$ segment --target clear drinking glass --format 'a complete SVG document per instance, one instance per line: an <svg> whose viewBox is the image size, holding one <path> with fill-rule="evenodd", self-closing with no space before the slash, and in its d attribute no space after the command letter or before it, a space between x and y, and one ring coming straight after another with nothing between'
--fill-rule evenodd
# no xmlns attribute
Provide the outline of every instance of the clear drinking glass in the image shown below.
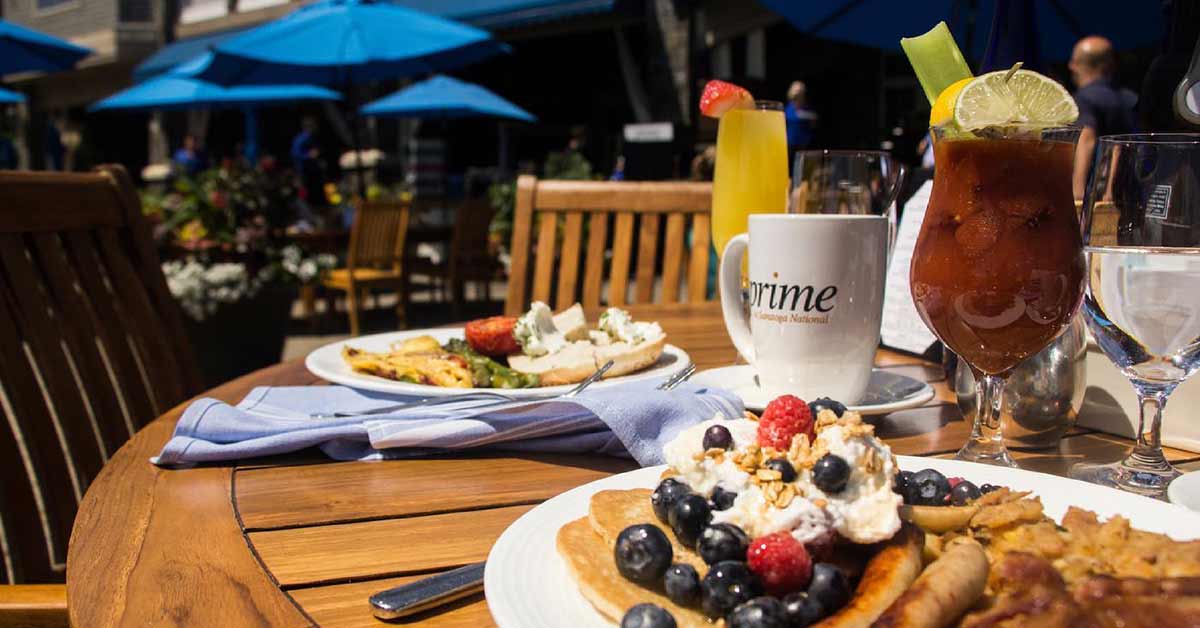
<svg viewBox="0 0 1200 628"><path fill-rule="evenodd" d="M1170 393L1200 367L1200 139L1200 134L1138 134L1101 137L1084 206L1084 243L1088 261L1087 291L1084 303L1085 318L1101 349L1129 378L1138 396L1140 408L1137 442L1125 460L1109 464L1080 463L1071 470L1072 477L1160 498L1171 480L1180 474L1164 459L1160 439L1162 412Z"/></svg>
<svg viewBox="0 0 1200 628"><path fill-rule="evenodd" d="M913 254L910 277L915 307L935 335L970 367L977 383L978 410L971 435L956 457L962 460L1016 467L1003 442L1000 409L1005 380L1018 364L1044 349L1069 323L1079 307L1085 273L1079 222L1072 197L1071 178L1077 128L996 130L985 137L962 137L935 127L935 177L928 207Z"/></svg>

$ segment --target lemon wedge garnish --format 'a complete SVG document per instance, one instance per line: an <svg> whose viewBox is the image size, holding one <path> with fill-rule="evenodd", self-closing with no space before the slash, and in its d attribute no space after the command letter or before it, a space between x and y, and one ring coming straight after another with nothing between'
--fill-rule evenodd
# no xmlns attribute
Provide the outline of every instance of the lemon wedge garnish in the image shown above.
<svg viewBox="0 0 1200 628"><path fill-rule="evenodd" d="M1078 109L1074 100L1062 85L1046 76L1029 70L1016 69L991 72L972 79L962 86L953 105L953 122L961 129L970 131L992 126L1017 126L1046 128L1070 124L1078 118ZM938 111L936 104L930 120ZM940 105L944 92L937 101Z"/></svg>
<svg viewBox="0 0 1200 628"><path fill-rule="evenodd" d="M955 106L959 95L965 86L974 79L968 77L955 82L944 89L938 96L932 108L929 121L930 127L942 126L953 120Z"/></svg>

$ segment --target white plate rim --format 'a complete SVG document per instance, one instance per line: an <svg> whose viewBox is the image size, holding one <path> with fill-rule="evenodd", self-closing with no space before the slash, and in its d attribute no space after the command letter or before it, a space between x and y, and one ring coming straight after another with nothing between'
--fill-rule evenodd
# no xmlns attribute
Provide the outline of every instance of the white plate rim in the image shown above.
<svg viewBox="0 0 1200 628"><path fill-rule="evenodd" d="M1200 471L1191 471L1176 478L1168 485L1167 494L1169 501L1182 507L1200 512Z"/></svg>
<svg viewBox="0 0 1200 628"><path fill-rule="evenodd" d="M936 396L936 391L929 384L904 375L894 374L901 377L905 377L922 384L923 388L905 398L894 402L883 404L848 406L849 409L859 413L864 416L880 415L922 406ZM720 380L735 381L733 373L754 368L750 365L732 365L703 370L695 374L690 381L697 384L707 384L711 386L718 386ZM743 402L745 409L755 412L761 412L765 406L747 398L739 392L740 388L726 385L723 387L739 397Z"/></svg>
<svg viewBox="0 0 1200 628"><path fill-rule="evenodd" d="M330 382L361 390L411 396L436 397L483 391L494 392L498 389L464 388L453 388L407 383L353 372L341 357L341 348L348 344L373 350L381 350L391 343L413 337L428 335L443 343L450 339L463 337L463 327L405 330L360 336L328 343L310 352L305 359L305 367L311 373ZM665 344L662 356L674 359L670 362L650 367L644 370L594 383L590 389L600 389L623 383L658 377L667 377L686 367L691 357L683 350L671 344ZM507 389L502 392L516 398L564 393L575 385L561 385L523 389Z"/></svg>
<svg viewBox="0 0 1200 628"><path fill-rule="evenodd" d="M587 501L593 493L607 489L652 488L666 466L644 468L603 478L567 491L537 506L520 517L503 532L490 551L485 570L485 595L491 615L500 628L553 628L569 618L572 628L610 627L614 625L593 609L577 590L554 546L557 530L562 524L587 514ZM989 482L1035 492L1042 500L1048 515L1059 521L1069 504L1096 511L1104 520L1117 513L1128 517L1135 527L1166 533L1181 540L1200 537L1200 514L1179 506L1100 486L1049 474L945 459L897 456L902 468L912 470L932 467L949 476L961 476L980 484ZM530 610L551 615L531 616Z"/></svg>

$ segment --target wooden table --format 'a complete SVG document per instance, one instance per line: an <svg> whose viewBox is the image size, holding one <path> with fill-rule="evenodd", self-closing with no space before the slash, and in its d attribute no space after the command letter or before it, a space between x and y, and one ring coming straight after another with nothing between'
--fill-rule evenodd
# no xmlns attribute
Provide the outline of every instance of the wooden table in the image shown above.
<svg viewBox="0 0 1200 628"><path fill-rule="evenodd" d="M635 467L631 461L595 456L485 455L368 463L329 461L314 452L183 470L162 470L147 462L169 437L182 406L147 426L109 462L82 502L73 532L68 560L68 598L72 625L91 627L147 625L226 626L377 626L366 601L371 592L485 558L495 539L512 521L535 505L574 486ZM938 368L913 357L880 351L878 366L933 383L938 395L926 406L882 417L878 430L897 453L948 457L965 441L968 431ZM716 306L701 303L655 313L673 342L687 350L701 369L730 364L735 357ZM1055 453L1016 453L1024 468L1062 474L1076 461L1116 459L1127 450L1129 440L1086 430L1074 430ZM254 386L317 384L297 360L262 370L210 391L207 395L235 403ZM481 594L436 613L416 618L422 625L475 627L492 623ZM1200 454L1169 450L1168 456L1193 468L1200 460Z"/></svg>

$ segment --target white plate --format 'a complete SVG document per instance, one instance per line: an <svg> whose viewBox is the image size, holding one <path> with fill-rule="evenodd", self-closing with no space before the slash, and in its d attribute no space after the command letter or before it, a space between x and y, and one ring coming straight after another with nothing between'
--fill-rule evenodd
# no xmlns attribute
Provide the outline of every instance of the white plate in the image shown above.
<svg viewBox="0 0 1200 628"><path fill-rule="evenodd" d="M614 625L594 610L576 588L566 566L555 550L555 535L561 526L587 514L590 497L602 489L654 488L664 468L660 466L641 469L605 478L563 493L545 502L519 518L500 537L489 554L485 574L485 593L492 616L500 628L608 628ZM1069 505L1073 505L1095 511L1103 518L1118 514L1126 516L1136 528L1168 534L1179 541L1200 537L1200 514L1166 503L1100 486L1040 473L951 460L898 456L902 468L913 471L932 467L949 476L961 476L978 484L991 483L1034 492L1041 497L1047 514L1059 521Z"/></svg>
<svg viewBox="0 0 1200 628"><path fill-rule="evenodd" d="M874 369L864 400L857 405L847 407L863 415L878 415L921 406L934 397L935 391L927 383L882 369ZM754 366L747 365L735 365L706 370L695 375L690 381L699 385L729 389L741 398L746 409L756 412L761 412L774 396L758 387Z"/></svg>
<svg viewBox="0 0 1200 628"><path fill-rule="evenodd" d="M1200 512L1200 471L1193 471L1177 478L1168 485L1167 498L1173 503Z"/></svg>
<svg viewBox="0 0 1200 628"><path fill-rule="evenodd" d="M394 343L418 336L429 335L442 344L453 338L463 339L463 330L459 328L440 328L384 333L358 337L325 345L313 351L306 357L305 366L313 374L331 382L358 389L412 396L446 396L495 389L451 388L401 382L353 371L341 356L342 347L346 345L372 352L385 352ZM642 371L597 382L590 387L596 389L636 380L652 378L664 378L684 368L690 361L688 354L677 347L667 344L657 363ZM508 389L502 392L516 398L562 393L571 389L575 385L562 385L522 389Z"/></svg>

